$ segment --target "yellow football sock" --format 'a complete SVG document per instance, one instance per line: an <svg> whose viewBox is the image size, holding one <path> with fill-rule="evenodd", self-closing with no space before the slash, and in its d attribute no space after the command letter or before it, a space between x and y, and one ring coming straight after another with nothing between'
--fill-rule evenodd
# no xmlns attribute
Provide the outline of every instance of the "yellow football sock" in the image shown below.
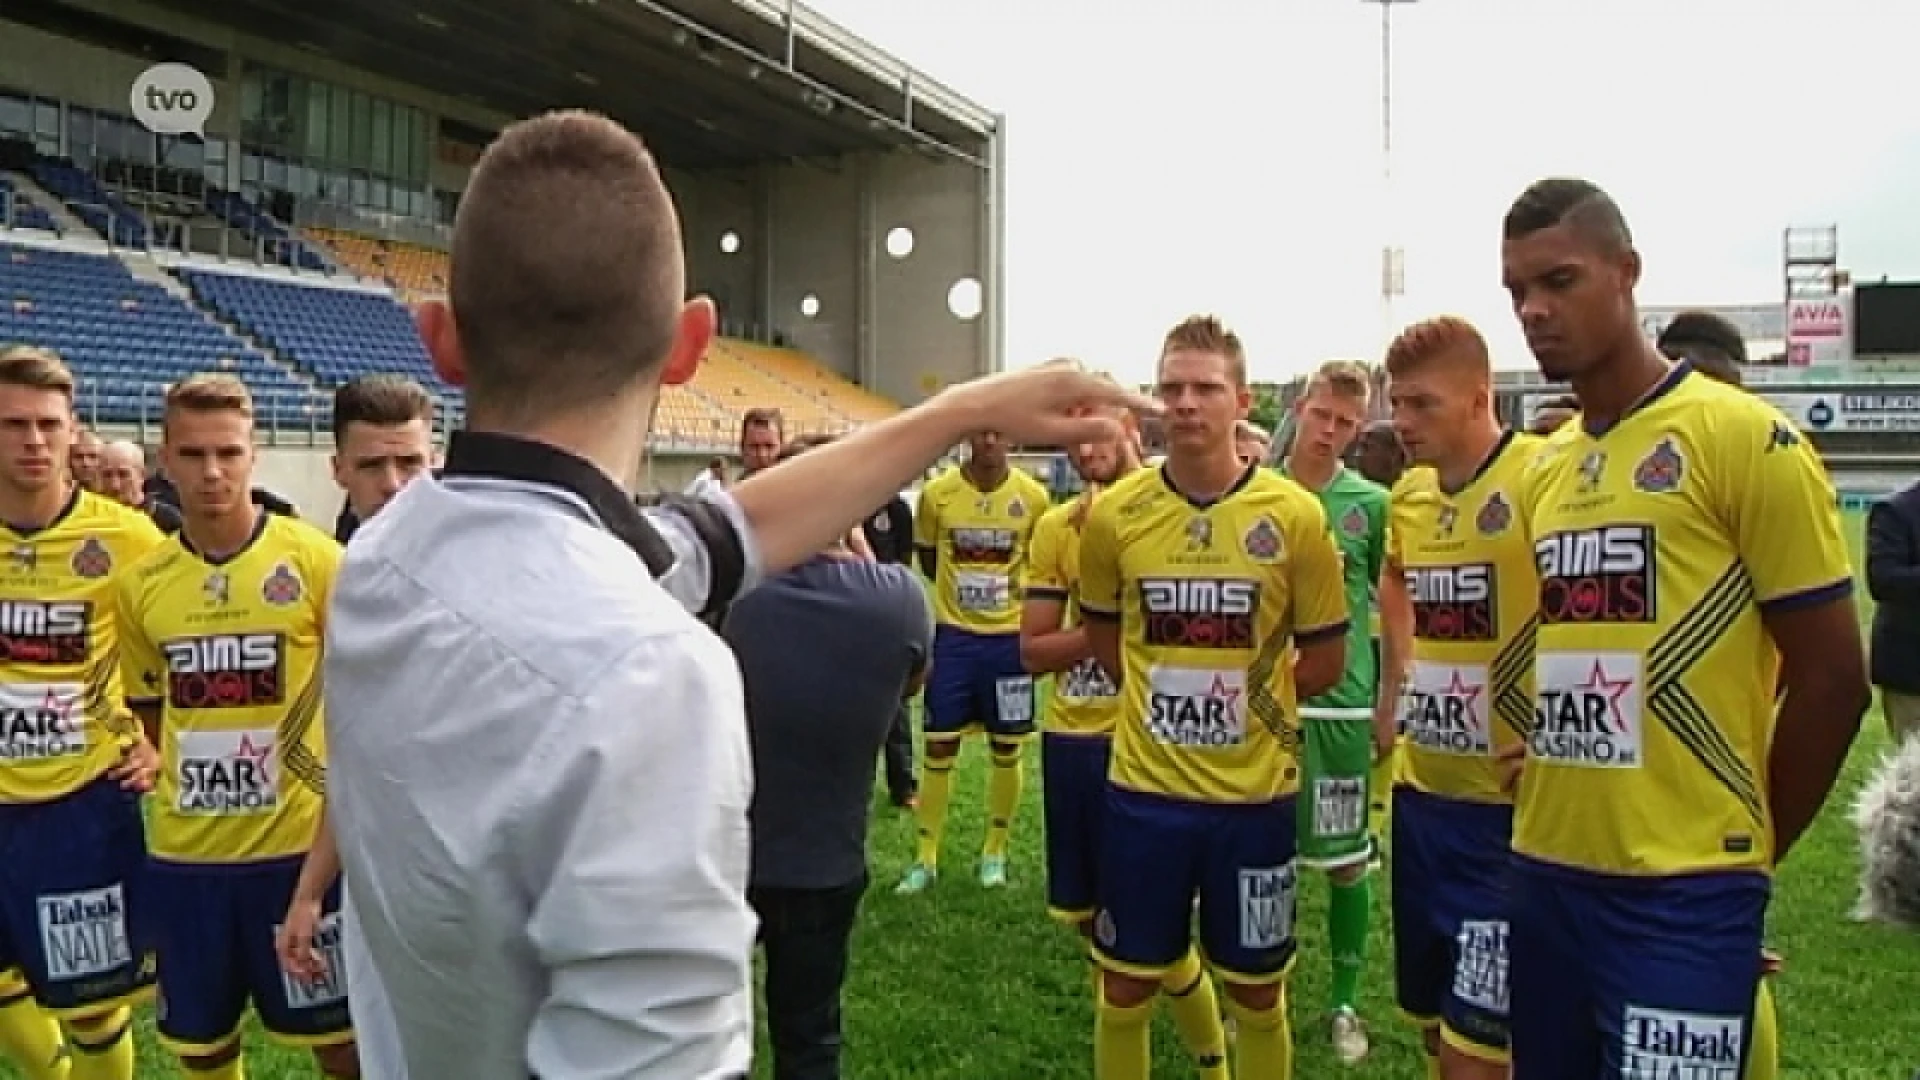
<svg viewBox="0 0 1920 1080"><path fill-rule="evenodd" d="M236 1053L232 1058L219 1065L204 1069L189 1066L183 1061L183 1072L193 1080L245 1080L244 1055Z"/></svg>
<svg viewBox="0 0 1920 1080"><path fill-rule="evenodd" d="M1769 978L1763 977L1759 983L1756 997L1751 1044L1743 1080L1777 1080L1779 1066L1779 1034L1777 1013Z"/></svg>
<svg viewBox="0 0 1920 1080"><path fill-rule="evenodd" d="M988 803L989 819L982 855L988 858L1005 858L1011 824L1019 803L1023 786L1022 747L1019 742L994 740L991 744L992 766L989 782Z"/></svg>
<svg viewBox="0 0 1920 1080"><path fill-rule="evenodd" d="M0 1003L0 1052L18 1068L25 1080L64 1080L71 1075L58 1023L30 996L22 994Z"/></svg>
<svg viewBox="0 0 1920 1080"><path fill-rule="evenodd" d="M916 814L918 830L917 863L930 868L937 866L952 787L952 772L957 756L939 759L928 756L924 764Z"/></svg>
<svg viewBox="0 0 1920 1080"><path fill-rule="evenodd" d="M1096 1007L1094 1080L1148 1080L1151 1068L1149 1023L1152 1011L1152 999L1130 1007L1120 1007L1109 1002L1103 992Z"/></svg>
<svg viewBox="0 0 1920 1080"><path fill-rule="evenodd" d="M1200 1080L1230 1080L1227 1066L1225 1033L1216 990L1195 949L1191 948L1163 975L1162 988L1183 1043L1195 1062Z"/></svg>
<svg viewBox="0 0 1920 1080"><path fill-rule="evenodd" d="M1435 1054L1425 1054L1427 1080L1444 1080L1444 1074L1442 1069L1440 1057Z"/></svg>
<svg viewBox="0 0 1920 1080"><path fill-rule="evenodd" d="M1292 1080L1293 1050L1285 990L1282 986L1278 999L1272 1008L1261 1010L1249 1009L1228 995L1227 1007L1235 1018L1238 1027L1236 1075L1252 1080Z"/></svg>
<svg viewBox="0 0 1920 1080"><path fill-rule="evenodd" d="M71 1052L71 1080L133 1080L135 1065L134 1041L131 1035L131 1011L122 1007L101 1018L84 1030L75 1030L69 1024L68 1041Z"/></svg>

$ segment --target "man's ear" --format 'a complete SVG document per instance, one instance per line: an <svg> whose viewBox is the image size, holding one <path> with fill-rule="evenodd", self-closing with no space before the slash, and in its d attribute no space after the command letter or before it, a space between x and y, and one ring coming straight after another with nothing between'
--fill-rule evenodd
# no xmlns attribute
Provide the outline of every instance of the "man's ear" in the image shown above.
<svg viewBox="0 0 1920 1080"><path fill-rule="evenodd" d="M466 363L451 309L444 300L430 300L418 304L415 309L415 322L436 374L449 385L465 387L467 383Z"/></svg>
<svg viewBox="0 0 1920 1080"><path fill-rule="evenodd" d="M692 299L683 307L677 323L673 342L663 369L662 385L672 386L683 385L693 378L713 341L717 328L717 311L711 299L703 295Z"/></svg>

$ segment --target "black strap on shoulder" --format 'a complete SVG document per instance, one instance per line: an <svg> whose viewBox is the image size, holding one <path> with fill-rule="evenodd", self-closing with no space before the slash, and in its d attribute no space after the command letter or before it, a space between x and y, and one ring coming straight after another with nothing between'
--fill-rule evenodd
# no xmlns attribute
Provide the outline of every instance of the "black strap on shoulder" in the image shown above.
<svg viewBox="0 0 1920 1080"><path fill-rule="evenodd" d="M716 631L723 621L727 610L743 588L746 571L746 554L738 532L724 510L706 499L674 493L660 493L641 497L639 505L656 507L678 513L692 528L696 538L707 552L710 575L706 603L696 616Z"/></svg>

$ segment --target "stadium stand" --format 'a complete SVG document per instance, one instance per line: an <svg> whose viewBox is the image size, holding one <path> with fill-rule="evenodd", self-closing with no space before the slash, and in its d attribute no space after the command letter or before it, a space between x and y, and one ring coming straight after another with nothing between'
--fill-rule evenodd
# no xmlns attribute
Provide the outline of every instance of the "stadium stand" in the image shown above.
<svg viewBox="0 0 1920 1080"><path fill-rule="evenodd" d="M388 284L409 300L444 294L447 288L447 255L443 252L412 244L372 238L334 230L311 228L304 230L308 240L331 250L342 267L360 276Z"/></svg>
<svg viewBox="0 0 1920 1080"><path fill-rule="evenodd" d="M60 231L55 221L47 211L19 192L7 177L0 175L0 226L56 232Z"/></svg>
<svg viewBox="0 0 1920 1080"><path fill-rule="evenodd" d="M742 340L727 339L723 344L743 360L800 391L814 396L824 407L854 423L863 423L884 418L900 410L897 404L835 374L810 357L793 349L764 345Z"/></svg>
<svg viewBox="0 0 1920 1080"><path fill-rule="evenodd" d="M40 345L59 351L83 382L77 402L84 420L126 424L154 418L164 386L194 372L225 369L242 377L254 391L264 420L284 426L326 422L326 399L220 325L156 284L136 280L123 264L109 257L0 244L0 342Z"/></svg>
<svg viewBox="0 0 1920 1080"><path fill-rule="evenodd" d="M434 373L409 311L385 293L263 279L251 276L183 268L175 274L189 286L195 298L276 352L281 358L311 373L322 386L336 386L362 374L388 372L406 375L443 394L451 390Z"/></svg>
<svg viewBox="0 0 1920 1080"><path fill-rule="evenodd" d="M146 247L151 234L143 217L118 197L93 175L68 162L41 157L33 163L32 176L39 185L58 198L80 219L115 245L127 247Z"/></svg>
<svg viewBox="0 0 1920 1080"><path fill-rule="evenodd" d="M206 191L206 207L217 217L249 239L262 243L266 260L272 263L297 269L323 271L330 268L328 263L300 237L270 215L254 206L237 193L209 185Z"/></svg>

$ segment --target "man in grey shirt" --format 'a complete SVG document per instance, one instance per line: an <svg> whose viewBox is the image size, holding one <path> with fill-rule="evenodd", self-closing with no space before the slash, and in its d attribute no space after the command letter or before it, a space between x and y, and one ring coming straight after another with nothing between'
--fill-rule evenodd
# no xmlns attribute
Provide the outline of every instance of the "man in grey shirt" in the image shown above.
<svg viewBox="0 0 1920 1080"><path fill-rule="evenodd" d="M603 116L561 111L508 126L475 165L454 222L449 303L422 304L419 325L438 374L466 390L468 428L452 437L443 475L415 480L354 536L335 584L326 642L327 797L355 918L391 1005L396 1046L361 1048L367 1078L726 1080L747 1075L751 1056L751 958L756 922L746 900L752 773L740 675L732 655L692 614L717 612L760 575L805 562L972 431L990 427L1026 443L1056 445L1113 437L1108 407L1155 407L1068 365L1048 365L957 385L922 405L756 476L712 501L684 500L639 510L625 488L638 474L661 387L690 379L716 331L709 301L688 298L679 223L654 161L636 137Z"/></svg>
<svg viewBox="0 0 1920 1080"><path fill-rule="evenodd" d="M841 1043L840 996L848 966L849 940L867 883L866 842L874 782L873 761L903 700L917 690L926 673L934 623L924 590L907 566L863 559L840 541L819 556L768 580L731 607L722 632L740 664L755 777L751 808L752 852L748 899L758 918L766 960L765 995L774 1080L839 1080ZM828 440L803 438L781 452L782 462Z"/></svg>

